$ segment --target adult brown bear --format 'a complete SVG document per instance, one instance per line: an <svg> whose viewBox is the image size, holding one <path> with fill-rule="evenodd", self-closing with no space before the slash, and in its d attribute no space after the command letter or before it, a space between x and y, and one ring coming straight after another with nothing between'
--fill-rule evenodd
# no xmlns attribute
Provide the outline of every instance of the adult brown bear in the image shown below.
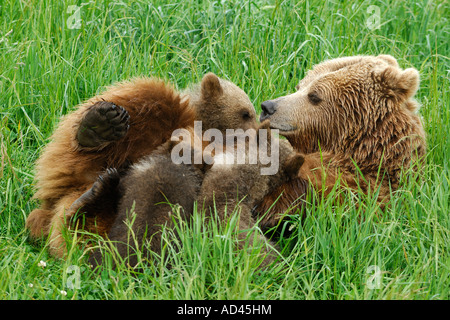
<svg viewBox="0 0 450 320"><path fill-rule="evenodd" d="M380 187L379 200L384 203L389 199L390 188L398 189L401 170L414 164L424 156L426 151L425 134L419 117L416 113L419 105L413 99L419 85L419 72L412 68L402 70L394 57L388 55L344 57L326 61L314 67L300 82L295 93L262 103L261 121L269 119L272 128L279 129L281 134L285 136L296 150L306 154L298 179L289 182L266 196L254 212L255 215L265 215L262 225L267 228L277 225L282 214L291 209L298 198L304 195L308 187L328 193L335 184L339 176L342 182L352 189L361 188L365 193ZM365 179L357 178L361 173Z"/></svg>

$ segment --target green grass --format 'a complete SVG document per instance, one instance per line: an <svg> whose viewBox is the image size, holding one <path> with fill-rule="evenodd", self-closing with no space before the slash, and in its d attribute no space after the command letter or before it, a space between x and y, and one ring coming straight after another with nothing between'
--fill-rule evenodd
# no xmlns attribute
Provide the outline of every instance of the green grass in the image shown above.
<svg viewBox="0 0 450 320"><path fill-rule="evenodd" d="M0 266L0 299L369 299L450 299L450 217L449 213L450 51L450 4L444 1L361 1L357 3L334 1L184 1L136 1L132 4L116 1L23 1L5 0L0 3ZM222 229L213 224L208 232L201 232L202 219L198 216L191 227L180 223L184 236L180 241L183 249L179 254L168 244L161 259L171 262L171 269L160 263L137 275L122 267L115 271L107 268L100 274L94 273L86 266L86 255L81 248L73 247L67 260L54 259L48 255L46 244L31 243L24 228L25 217L38 205L32 198L33 192L34 163L61 116L111 83L137 75L157 76L173 83L180 89L200 80L204 73L211 71L234 82L245 90L258 110L262 101L290 93L309 68L325 59L358 54L382 54L394 55L403 68L416 67L421 73L421 85L417 95L427 135L429 150L418 179L406 179L395 193L385 214L380 215L372 196L349 197L339 206L326 199L310 206L304 219L294 215L293 234L282 241L286 261L269 270L259 271L257 255L238 251L232 246L233 221ZM372 14L367 8L376 5L380 13L380 28L371 30L365 24ZM74 4L80 5L80 29L69 29L73 14L67 8ZM74 274L69 266L77 266L80 273L80 289L66 287ZM372 279L375 273L380 275L378 284ZM45 267L38 266L41 260L47 262Z"/></svg>

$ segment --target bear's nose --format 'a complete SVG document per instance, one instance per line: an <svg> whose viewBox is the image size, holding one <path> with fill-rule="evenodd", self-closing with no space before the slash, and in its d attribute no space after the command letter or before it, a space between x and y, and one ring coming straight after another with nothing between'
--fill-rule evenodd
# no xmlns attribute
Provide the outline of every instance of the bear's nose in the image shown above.
<svg viewBox="0 0 450 320"><path fill-rule="evenodd" d="M266 119L276 112L276 103L271 100L269 100L261 103L261 107L262 111L260 117L260 121L262 121Z"/></svg>

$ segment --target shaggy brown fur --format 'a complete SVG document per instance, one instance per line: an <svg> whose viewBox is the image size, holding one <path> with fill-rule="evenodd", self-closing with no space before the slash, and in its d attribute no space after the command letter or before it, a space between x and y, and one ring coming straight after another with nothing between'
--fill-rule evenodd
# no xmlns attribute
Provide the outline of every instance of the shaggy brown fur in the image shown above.
<svg viewBox="0 0 450 320"><path fill-rule="evenodd" d="M246 149L246 160L244 164L223 164L215 163L212 167L205 175L200 192L199 199L199 207L203 201L204 207L209 211L214 212L214 207L217 213L219 221L226 221L236 208L239 207L239 232L238 236L240 249L244 249L243 240L249 236L248 231L255 225L255 221L252 216L252 208L263 199L266 194L270 194L275 189L284 183L288 183L293 178L297 177L300 168L303 163L304 159L302 155L293 151L293 149L287 141L283 140L277 140L279 143L279 154L278 159L280 166L276 174L270 175L262 175L260 171L263 166L260 159L255 165L248 162L250 150ZM271 249L274 245L266 246L266 239L262 234L258 234L256 230L250 232L250 243L260 242L264 243L263 260L262 267L274 261L277 255ZM268 148L269 152L276 152L272 143L275 137L271 137L270 129L267 138L257 140L258 148L263 147L262 144L269 144L263 148ZM261 124L261 128L268 128L268 122Z"/></svg>
<svg viewBox="0 0 450 320"><path fill-rule="evenodd" d="M251 127L256 125L256 116L253 106L244 92L232 83L218 78L213 74L206 74L201 85L183 95L175 91L171 86L160 80L142 78L123 82L109 88L102 94L92 98L62 120L52 137L52 141L46 148L37 162L36 169L37 191L34 197L41 201L41 207L33 211L28 218L26 224L32 237L37 237L50 235L50 253L61 257L65 252L65 245L61 233L67 222L79 207L72 206L73 202L90 189L100 173L110 167L115 167L121 172L168 140L175 129L184 128L191 128L196 117L196 107L203 102L210 104L214 95L216 115L240 114L239 127ZM83 229L105 235L114 221L114 203L86 213ZM209 128L203 125L204 130Z"/></svg>
<svg viewBox="0 0 450 320"><path fill-rule="evenodd" d="M400 69L396 60L388 55L374 56L361 56L341 58L324 62L313 68L299 84L296 93L262 103L261 120L270 119L272 128L277 128L291 143L294 148L306 154L305 163L300 171L298 183L292 182L269 194L259 206L256 214L267 214L272 218L268 225L276 225L279 221L280 214L289 209L292 199L307 192L304 181L308 181L315 190L324 190L325 196L331 190L339 177L351 189L356 189L358 185L366 192L372 191L381 186L379 201L384 204L389 198L389 189L398 189L401 168L408 168L425 155L425 136L420 119L416 112L419 105L412 99L419 86L419 75L416 69ZM280 191L285 191L280 200L271 208L273 199L280 195ZM368 183L357 177L356 164Z"/></svg>

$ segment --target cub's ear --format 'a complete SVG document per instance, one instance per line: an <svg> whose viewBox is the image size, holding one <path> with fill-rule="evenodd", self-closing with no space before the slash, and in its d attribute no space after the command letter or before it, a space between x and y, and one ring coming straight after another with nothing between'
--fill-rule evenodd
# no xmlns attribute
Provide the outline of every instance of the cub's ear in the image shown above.
<svg viewBox="0 0 450 320"><path fill-rule="evenodd" d="M303 155L299 153L294 153L294 154L288 157L284 164L284 170L289 178L294 178L298 176L298 173L305 160Z"/></svg>
<svg viewBox="0 0 450 320"><path fill-rule="evenodd" d="M259 124L259 126L257 130L264 129L268 130L269 128L270 130L270 121L271 120L267 119L265 120Z"/></svg>
<svg viewBox="0 0 450 320"><path fill-rule="evenodd" d="M223 94L223 89L220 83L220 81L218 77L213 73L207 73L203 78L201 84L201 93L203 98L207 100L213 99L217 99L219 97Z"/></svg>
<svg viewBox="0 0 450 320"><path fill-rule="evenodd" d="M258 145L262 142L267 141L265 142L271 143L272 137L270 126L270 120L266 120L259 124L259 125L257 128L256 136L257 138ZM261 140L264 136L259 136L261 135L260 130L266 130L265 132L266 134L265 139ZM262 134L264 134L263 131Z"/></svg>
<svg viewBox="0 0 450 320"><path fill-rule="evenodd" d="M410 98L415 94L418 89L419 85L419 73L415 68L410 68L403 70L392 66L388 66L375 72L375 76L377 79L387 98L402 100L406 100Z"/></svg>

